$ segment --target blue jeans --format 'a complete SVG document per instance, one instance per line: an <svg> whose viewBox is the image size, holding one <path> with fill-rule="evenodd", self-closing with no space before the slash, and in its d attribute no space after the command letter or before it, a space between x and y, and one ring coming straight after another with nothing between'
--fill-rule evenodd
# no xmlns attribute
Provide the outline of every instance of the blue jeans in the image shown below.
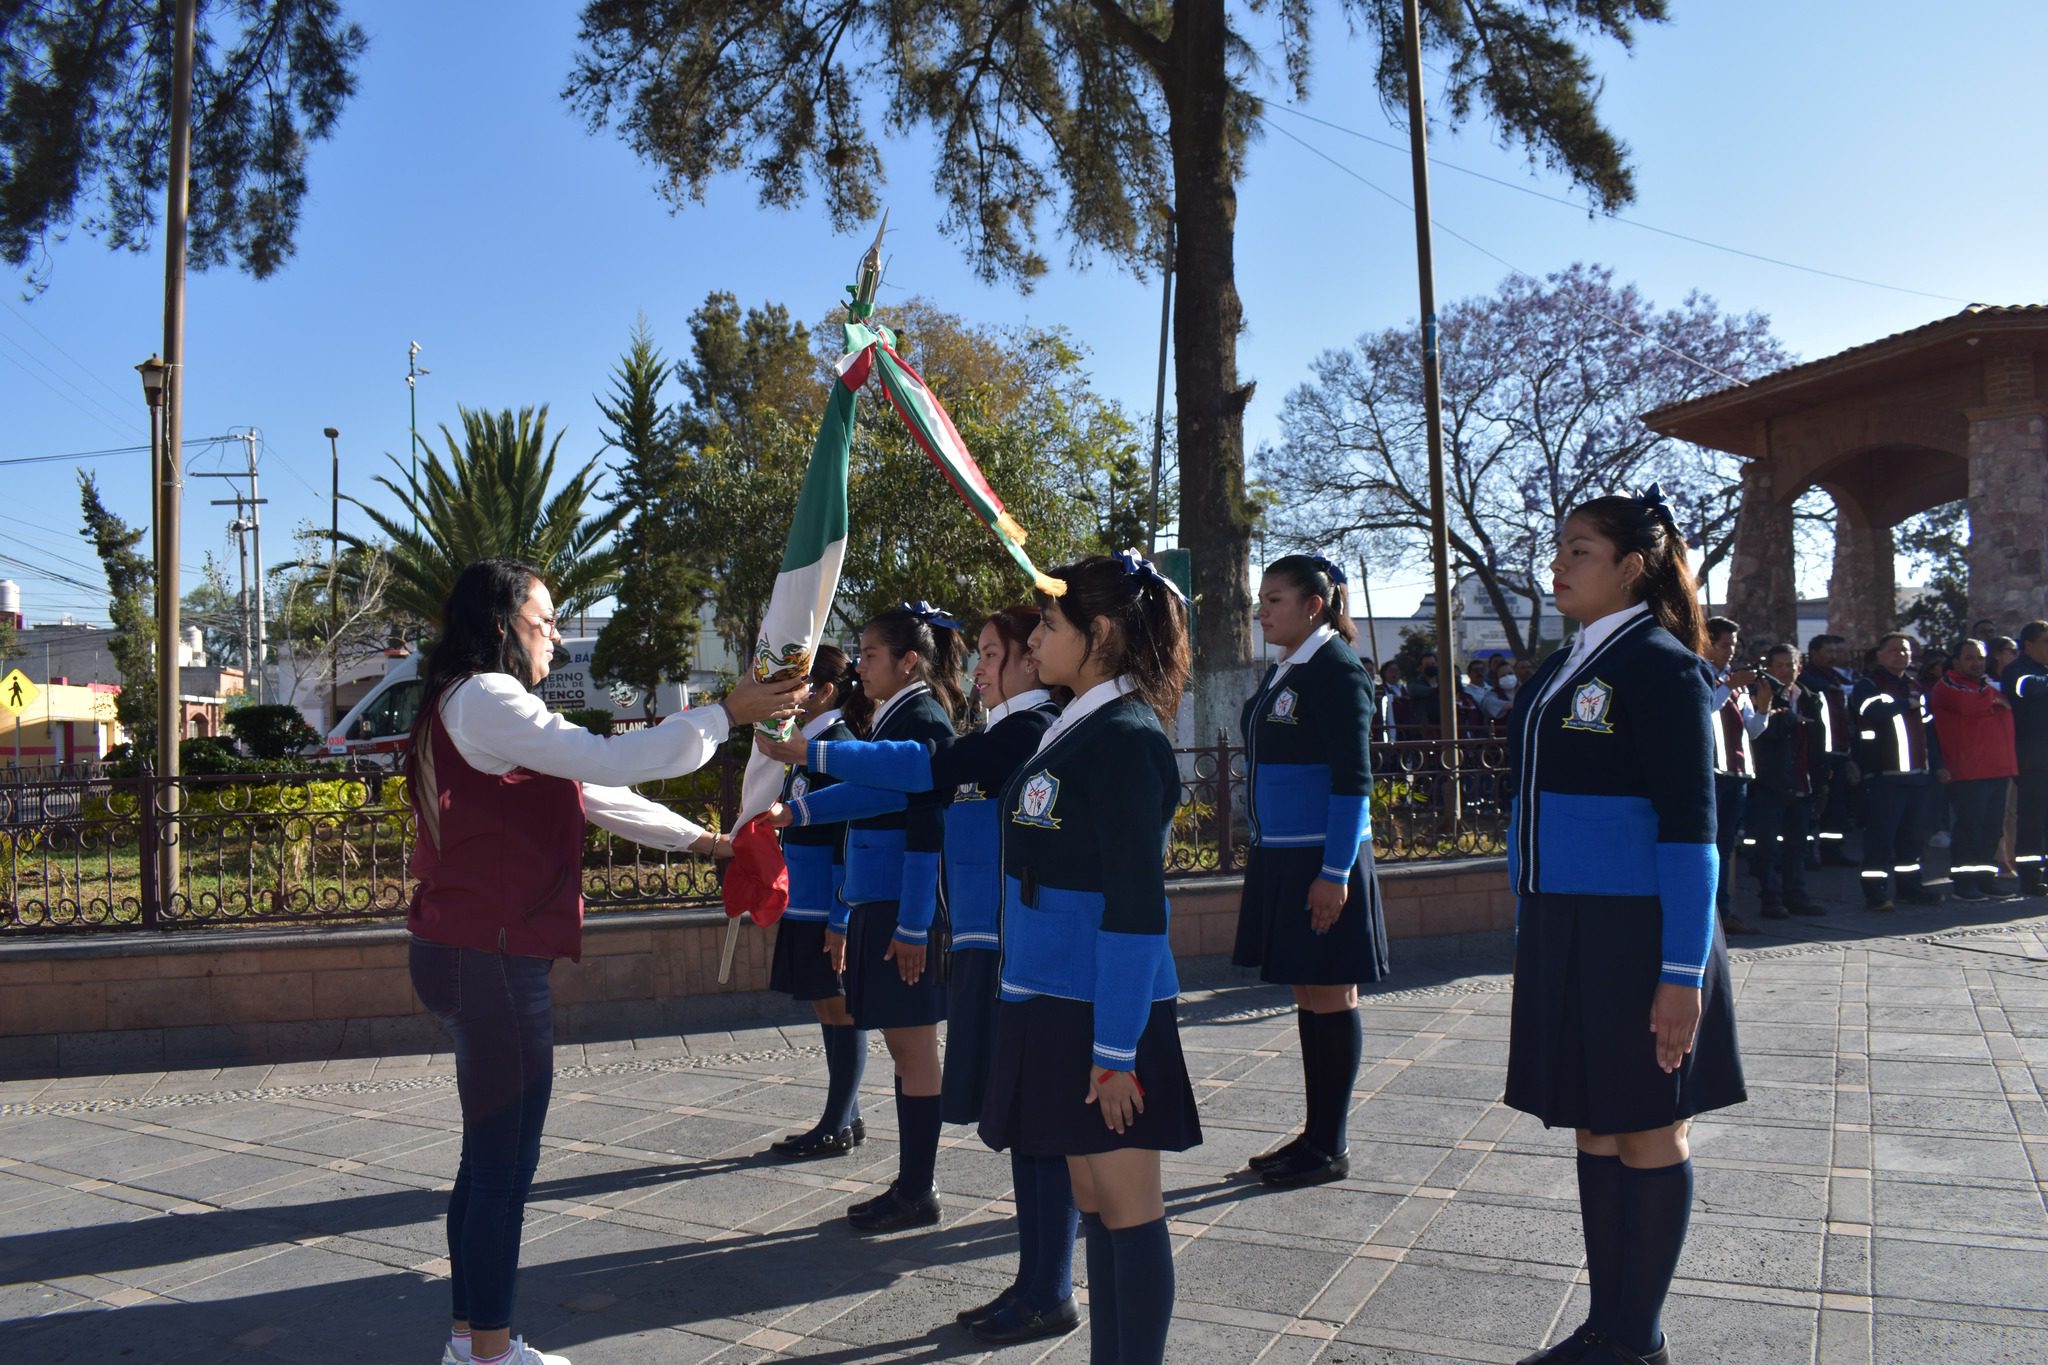
<svg viewBox="0 0 2048 1365"><path fill-rule="evenodd" d="M447 1225L454 1320L467 1320L477 1332L509 1328L524 1208L536 1166L552 1086L552 1020L549 975L553 960L439 945L414 937L410 952L411 978L419 998L453 1038L463 1129L461 1158L448 1208Z"/></svg>
<svg viewBox="0 0 2048 1365"><path fill-rule="evenodd" d="M1714 779L1717 811L1717 842L1719 858L1716 893L1717 913L1724 918L1733 913L1734 872L1749 785L1748 779L1717 773Z"/></svg>

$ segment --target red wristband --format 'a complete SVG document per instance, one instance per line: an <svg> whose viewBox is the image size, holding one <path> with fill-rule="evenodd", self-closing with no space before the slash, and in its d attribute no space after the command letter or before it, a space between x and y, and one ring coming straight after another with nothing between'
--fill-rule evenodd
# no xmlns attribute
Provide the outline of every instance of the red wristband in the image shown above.
<svg viewBox="0 0 2048 1365"><path fill-rule="evenodd" d="M1130 1075L1139 1096L1143 1097L1147 1093L1141 1081L1136 1077L1135 1072L1118 1072L1107 1069L1103 1069L1097 1077L1097 1084L1099 1085L1113 1075Z"/></svg>

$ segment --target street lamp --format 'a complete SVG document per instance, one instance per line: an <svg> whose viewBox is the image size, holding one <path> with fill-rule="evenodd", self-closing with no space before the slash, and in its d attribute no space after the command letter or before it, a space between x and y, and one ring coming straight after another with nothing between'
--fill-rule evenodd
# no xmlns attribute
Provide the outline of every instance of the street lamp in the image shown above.
<svg viewBox="0 0 2048 1365"><path fill-rule="evenodd" d="M330 442L331 459L331 553L328 589L330 604L330 637L328 643L330 683L327 728L331 731L340 717L338 709L338 642L339 620L337 589L339 544L338 521L339 488L338 429L330 426L323 429L323 433Z"/></svg>
<svg viewBox="0 0 2048 1365"><path fill-rule="evenodd" d="M150 415L149 440L151 460L151 486L152 567L161 568L162 499L161 492L164 477L162 466L162 411L168 367L158 354L153 353L147 360L135 366L140 376Z"/></svg>

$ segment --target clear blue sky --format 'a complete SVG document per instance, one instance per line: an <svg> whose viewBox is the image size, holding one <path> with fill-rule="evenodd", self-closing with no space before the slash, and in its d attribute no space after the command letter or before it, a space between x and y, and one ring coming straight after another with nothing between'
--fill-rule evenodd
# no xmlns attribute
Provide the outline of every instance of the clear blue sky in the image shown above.
<svg viewBox="0 0 2048 1365"><path fill-rule="evenodd" d="M686 317L713 288L816 318L837 301L863 241L832 235L822 209L763 210L743 179L717 184L705 204L672 216L652 192L653 175L610 133L592 137L559 97L574 46L574 5L348 0L372 42L336 139L315 149L297 257L270 282L218 271L191 278L186 434L261 429L268 557L284 554L294 523L328 523L326 425L341 429L342 490L374 501L372 478L407 448L406 343L421 341L420 428L455 422L455 408L548 403L568 460L597 452L600 423L593 404L641 312L671 357L687 351ZM1766 311L1789 349L1810 359L1982 302L2048 301L2048 184L2041 179L2039 54L2048 48L2048 6L2029 0L1934 6L1912 0L1673 0L1675 23L1643 33L1633 54L1600 47L1604 115L1629 143L1641 194L1626 216L1729 246L1939 296L1893 292L1765 264L1535 199L1449 170L1468 167L1557 195L1569 189L1475 127L1433 138L1436 219L1520 268L1541 274L1580 259L1606 262L1660 303L1701 288L1728 309ZM1280 402L1318 351L1415 316L1410 214L1280 135L1254 146L1240 195L1238 265L1247 323L1239 365L1259 386L1247 419L1250 445L1275 437ZM53 246L50 288L31 302L11 288L0 311L1 458L93 450L147 439L135 364L160 346L162 255L116 255L80 232ZM915 291L972 320L1066 325L1091 348L1097 387L1149 421L1158 323L1158 288L1101 263L1069 270L1063 242L1045 244L1058 268L1031 293L978 283L938 231L927 140L915 134L886 141L893 264L885 297ZM72 465L1 466L0 553L92 583L100 579L79 527ZM1368 52L1347 40L1338 4L1324 0L1311 113L1375 136L1403 140L1369 94ZM1274 120L1405 200L1406 155L1275 113ZM105 620L104 595L0 562L24 588L29 620ZM230 557L221 480L189 483L184 539L188 586L205 548ZM1490 291L1506 271L1499 262L1441 235L1436 248L1440 299ZM146 520L146 455L94 461L109 502L138 526ZM1424 589L1425 568L1404 563L1374 575L1377 612L1406 612ZM240 463L237 445L197 455L194 470ZM344 506L343 526L369 528Z"/></svg>

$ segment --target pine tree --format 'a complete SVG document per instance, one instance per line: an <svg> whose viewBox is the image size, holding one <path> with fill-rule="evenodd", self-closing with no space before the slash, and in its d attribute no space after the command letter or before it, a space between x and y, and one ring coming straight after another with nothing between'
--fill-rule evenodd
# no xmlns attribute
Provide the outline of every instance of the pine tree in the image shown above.
<svg viewBox="0 0 2048 1365"><path fill-rule="evenodd" d="M639 689L652 719L654 690L664 677L678 677L688 671L695 647L699 609L707 585L683 538L678 496L682 457L676 410L661 397L670 370L643 317L636 325L629 348L616 367L612 396L596 400L607 425L606 440L626 457L614 467L615 489L605 501L633 513L616 540L620 567L614 615L599 635L592 660L593 673Z"/></svg>
<svg viewBox="0 0 2048 1365"><path fill-rule="evenodd" d="M137 755L156 751L158 682L153 604L156 577L151 562L135 549L147 532L131 528L103 505L92 473L79 471L84 528L81 536L92 542L104 568L110 591L110 618L114 631L108 647L123 681L115 706L116 716Z"/></svg>

